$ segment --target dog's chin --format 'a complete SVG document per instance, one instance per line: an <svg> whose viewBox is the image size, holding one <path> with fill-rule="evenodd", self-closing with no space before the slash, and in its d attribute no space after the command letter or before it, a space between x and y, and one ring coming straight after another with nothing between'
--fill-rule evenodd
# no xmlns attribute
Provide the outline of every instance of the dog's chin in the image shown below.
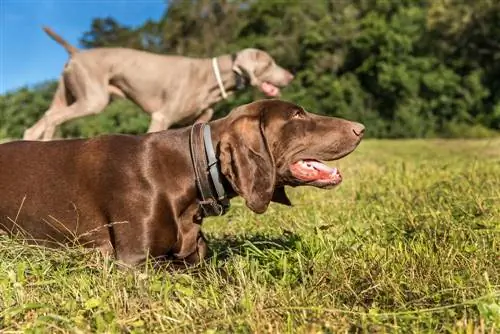
<svg viewBox="0 0 500 334"><path fill-rule="evenodd" d="M303 159L290 164L289 169L296 182L302 185L307 185L322 188L332 188L338 185L342 182L342 176L339 170L328 166L319 160L311 159Z"/></svg>

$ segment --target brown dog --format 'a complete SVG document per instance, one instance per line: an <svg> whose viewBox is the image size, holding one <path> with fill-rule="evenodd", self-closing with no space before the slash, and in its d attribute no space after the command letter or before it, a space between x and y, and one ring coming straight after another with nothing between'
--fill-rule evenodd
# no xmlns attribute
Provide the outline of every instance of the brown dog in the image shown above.
<svg viewBox="0 0 500 334"><path fill-rule="evenodd" d="M148 256L181 259L189 263L197 263L205 256L207 248L200 229L203 216L223 213L227 198L241 196L252 211L263 214L271 201L289 205L284 189L285 185L293 186L308 185L323 188L333 187L342 181L338 169L328 167L318 160L338 160L354 150L362 139L365 126L355 122L307 113L299 106L279 100L263 100L238 107L226 117L209 123L212 134L208 137L202 137L202 125L136 136L122 135L108 135L90 139L63 140L49 142L17 141L0 145L0 227L11 234L18 234L49 246L76 241L90 247L95 247L125 263L134 264L144 261ZM211 164L210 147L214 148L217 163ZM212 166L209 173L206 158Z"/></svg>
<svg viewBox="0 0 500 334"><path fill-rule="evenodd" d="M225 55L215 58L194 58L156 54L127 48L98 48L80 51L68 43L49 28L43 28L46 32L66 49L70 56L61 76L58 87L51 105L42 118L24 133L24 140L52 139L56 127L68 120L99 113L108 105L111 95L125 97L133 101L152 117L148 132L152 132L164 130L175 124L190 124L195 121L208 122L213 114L212 106L239 88L244 88L247 84L257 87L267 95L273 97L279 96L281 87L288 85L294 76L276 64L272 57L264 51L256 49L244 49L233 55Z"/></svg>

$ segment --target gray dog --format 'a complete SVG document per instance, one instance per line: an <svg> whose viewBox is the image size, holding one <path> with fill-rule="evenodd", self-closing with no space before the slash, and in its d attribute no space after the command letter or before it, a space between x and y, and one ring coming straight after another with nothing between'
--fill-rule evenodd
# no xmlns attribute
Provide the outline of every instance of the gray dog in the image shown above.
<svg viewBox="0 0 500 334"><path fill-rule="evenodd" d="M236 90L242 88L248 84L258 88L268 96L275 97L280 95L280 88L288 85L293 78L292 74L276 64L272 57L264 51L250 48L242 50L233 55L225 55L214 58L196 58L162 55L126 48L98 48L81 51L69 44L49 28L44 27L45 32L64 47L70 55L59 81L58 87L51 105L42 118L24 133L24 140L51 140L57 126L71 119L99 113L108 105L111 95L127 98L133 101L152 117L148 132L155 132L167 129L174 124L185 125L198 121L207 122L212 118L213 112L212 106Z"/></svg>

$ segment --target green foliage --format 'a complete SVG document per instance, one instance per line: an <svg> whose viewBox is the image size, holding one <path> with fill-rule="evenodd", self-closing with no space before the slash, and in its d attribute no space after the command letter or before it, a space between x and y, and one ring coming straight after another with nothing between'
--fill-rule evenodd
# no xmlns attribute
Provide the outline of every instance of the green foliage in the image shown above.
<svg viewBox="0 0 500 334"><path fill-rule="evenodd" d="M295 207L272 204L266 214L256 215L245 207L242 199L233 199L231 209L225 216L206 219L202 225L214 254L204 265L186 270L148 266L128 270L94 252L84 251L78 248L51 250L27 245L0 235L0 328L6 332L163 333L393 333L497 333L500 329L500 169L499 159L500 139L490 140L366 140L354 153L334 164L343 172L344 182L335 190L323 190L307 187L286 189Z"/></svg>
<svg viewBox="0 0 500 334"><path fill-rule="evenodd" d="M233 52L246 47L257 47L268 51L280 64L296 73L296 79L283 92L283 98L300 104L314 112L342 117L366 123L368 136L396 138L494 135L500 128L500 2L489 0L470 2L459 0L389 0L379 1L357 0L286 1L280 0L196 0L192 1L171 0L159 22L149 21L134 29L122 25L111 18L95 19L81 41L83 47L122 46L164 53L203 57ZM147 116L139 116L137 108L132 103L111 105L108 113L95 117L88 117L63 127L62 136L90 136L105 132L141 133L146 129ZM42 86L32 90L22 89L2 97L2 109L8 110L2 117L0 136L18 137L27 125L33 123L50 99ZM259 91L250 89L216 105L216 115L220 117L237 105L264 97ZM10 117L14 109L23 109L16 119ZM26 108L26 98L34 99L38 100Z"/></svg>
<svg viewBox="0 0 500 334"><path fill-rule="evenodd" d="M49 107L56 87L56 83L52 82L38 85L31 89L23 88L17 91L8 93L0 96L0 138L21 138L25 129L37 121Z"/></svg>

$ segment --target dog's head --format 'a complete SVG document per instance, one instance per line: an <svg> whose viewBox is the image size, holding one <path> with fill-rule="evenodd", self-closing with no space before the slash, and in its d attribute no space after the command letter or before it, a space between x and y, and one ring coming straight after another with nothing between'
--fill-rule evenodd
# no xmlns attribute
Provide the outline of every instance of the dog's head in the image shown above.
<svg viewBox="0 0 500 334"><path fill-rule="evenodd" d="M241 75L248 77L251 85L258 88L269 97L276 97L280 95L280 87L283 87L289 84L294 77L291 73L278 65L276 63L272 57L267 52L257 49L250 48L241 50L237 53L233 65L233 71Z"/></svg>
<svg viewBox="0 0 500 334"><path fill-rule="evenodd" d="M222 171L236 193L244 198L248 207L255 212L260 213L264 212L271 201L278 202L287 205L291 205L283 189L285 185L293 186L308 185L323 188L335 187L343 180L338 169L329 167L320 161L331 161L339 159L351 153L361 141L364 131L363 124L332 117L321 116L307 112L301 106L278 100L262 100L235 108L224 120L225 129L220 137L219 156Z"/></svg>

